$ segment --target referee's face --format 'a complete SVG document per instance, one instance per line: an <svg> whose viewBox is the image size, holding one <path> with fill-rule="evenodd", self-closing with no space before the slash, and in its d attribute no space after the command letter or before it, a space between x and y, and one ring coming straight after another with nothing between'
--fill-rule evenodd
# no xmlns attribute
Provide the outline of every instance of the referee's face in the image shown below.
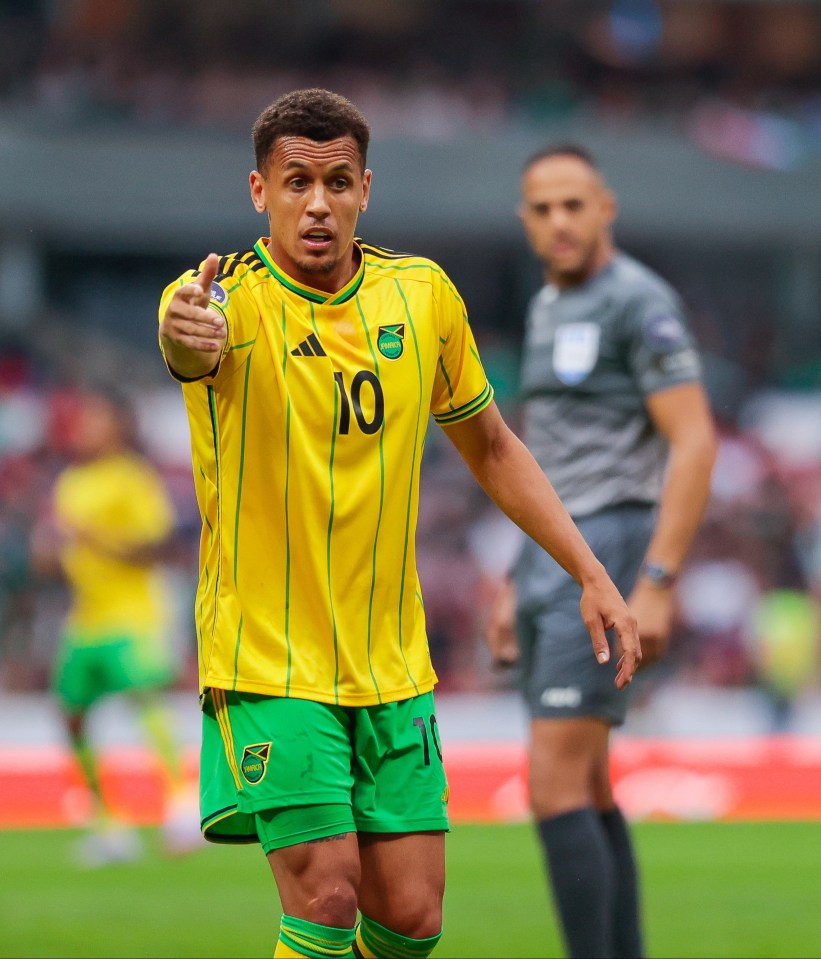
<svg viewBox="0 0 821 959"><path fill-rule="evenodd" d="M371 177L371 170L363 170L358 145L350 135L321 143L299 136L284 136L277 139L264 171L252 171L250 178L251 197L257 211L268 215L270 226L269 249L276 263L298 282L331 293L337 292L350 280L357 266L353 260L353 238L358 217L367 207Z"/></svg>
<svg viewBox="0 0 821 959"><path fill-rule="evenodd" d="M530 246L545 266L547 278L560 286L571 286L583 282L603 267L613 252L610 228L615 217L615 200L596 170L575 156L557 155L536 161L524 172L521 183L522 197L519 212Z"/></svg>

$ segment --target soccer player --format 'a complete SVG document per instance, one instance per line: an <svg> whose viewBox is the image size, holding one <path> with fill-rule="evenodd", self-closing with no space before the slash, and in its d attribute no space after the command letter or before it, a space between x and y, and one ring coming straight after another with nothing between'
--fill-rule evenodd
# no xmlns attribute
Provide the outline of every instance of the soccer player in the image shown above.
<svg viewBox="0 0 821 959"><path fill-rule="evenodd" d="M414 545L423 444L431 412L486 491L581 584L581 611L600 660L610 657L605 630L614 626L625 652L614 681L621 688L630 681L641 655L634 620L532 457L502 421L479 359L461 298L441 268L425 258L389 251L354 238L358 217L369 204L373 173L366 167L369 125L351 102L327 90L309 89L287 93L262 112L253 127L256 167L250 174L251 203L268 221L270 233L239 253L212 255L165 290L160 303L160 340L169 371L181 382L191 430L194 478L203 519L197 609L203 717L201 808L204 835L215 842L260 842L273 871L283 911L275 956L428 956L441 936L448 790L432 690L436 680L428 649Z"/></svg>
<svg viewBox="0 0 821 959"><path fill-rule="evenodd" d="M89 388L80 394L77 412L64 439L73 461L56 477L51 514L33 531L32 546L35 562L42 572L62 570L70 586L71 604L64 627L53 679L56 696L62 708L72 749L92 793L94 805L91 828L80 847L82 864L94 866L137 857L141 851L138 837L110 807L100 783L98 764L87 735L88 716L95 704L110 693L126 693L138 709L152 746L163 767L170 798L165 834L174 852L187 850L194 840L184 829L185 785L180 752L159 693L174 679L174 666L167 637L171 604L159 563L174 528L174 511L160 475L135 447L136 429L128 399L107 388Z"/></svg>
<svg viewBox="0 0 821 959"><path fill-rule="evenodd" d="M700 379L700 360L677 293L650 269L615 248L611 230L617 204L593 158L582 147L567 145L546 149L527 160L522 174L520 215L529 244L544 267L545 284L532 300L527 318L521 376L524 440L636 616L645 665L662 654L670 631L674 580L705 510L716 446L710 409ZM624 720L628 697L613 694L609 667L589 669L575 612L579 597L577 583L535 543L527 541L488 618L487 637L494 660L503 665L520 661L523 690L530 716L529 790L568 952L574 957L643 956L636 869L627 824L614 800L609 773L609 733Z"/></svg>

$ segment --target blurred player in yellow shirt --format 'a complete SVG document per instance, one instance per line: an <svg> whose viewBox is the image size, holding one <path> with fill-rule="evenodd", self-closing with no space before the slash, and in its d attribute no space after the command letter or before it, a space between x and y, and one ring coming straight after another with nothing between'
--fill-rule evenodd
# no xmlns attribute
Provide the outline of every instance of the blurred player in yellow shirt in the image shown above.
<svg viewBox="0 0 821 959"><path fill-rule="evenodd" d="M127 693L140 712L153 747L166 771L175 806L182 792L183 770L178 748L158 693L175 678L175 663L168 641L172 601L159 563L175 527L174 511L160 474L135 448L136 428L128 401L113 391L91 390L81 395L78 414L66 439L73 461L56 477L50 518L35 531L33 545L34 558L42 570L61 568L71 591L71 603L64 625L53 679L54 690L64 712L70 742L95 800L93 828L82 847L82 856L88 866L136 856L140 850L136 834L125 828L106 804L93 751L86 736L89 711L101 698L114 693ZM167 836L171 843L182 841L174 814L167 821Z"/></svg>

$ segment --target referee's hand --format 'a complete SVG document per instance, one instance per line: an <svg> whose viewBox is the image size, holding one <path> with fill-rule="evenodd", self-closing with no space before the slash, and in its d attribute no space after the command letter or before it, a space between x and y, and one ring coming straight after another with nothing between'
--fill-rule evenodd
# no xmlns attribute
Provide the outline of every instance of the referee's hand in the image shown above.
<svg viewBox="0 0 821 959"><path fill-rule="evenodd" d="M485 639L490 653L493 666L504 669L515 665L519 661L520 653L515 630L515 609L516 603L515 588L511 579L505 578L490 608L485 626Z"/></svg>

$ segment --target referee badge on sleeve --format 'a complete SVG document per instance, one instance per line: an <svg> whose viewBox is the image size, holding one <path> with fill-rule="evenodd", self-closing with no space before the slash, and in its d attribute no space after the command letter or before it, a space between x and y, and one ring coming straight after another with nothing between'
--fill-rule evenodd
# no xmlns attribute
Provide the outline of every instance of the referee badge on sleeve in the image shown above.
<svg viewBox="0 0 821 959"><path fill-rule="evenodd" d="M686 330L680 319L672 313L661 313L651 317L644 322L642 329L644 341L651 350L658 353L668 353L684 348L689 344Z"/></svg>
<svg viewBox="0 0 821 959"><path fill-rule="evenodd" d="M562 324L556 329L553 350L553 365L554 371L559 380L566 385L573 386L583 381L595 366L599 353L600 328L597 324L588 322Z"/></svg>
<svg viewBox="0 0 821 959"><path fill-rule="evenodd" d="M228 295L225 289L220 284L215 281L213 281L211 285L210 296L210 301L223 307L227 301Z"/></svg>

